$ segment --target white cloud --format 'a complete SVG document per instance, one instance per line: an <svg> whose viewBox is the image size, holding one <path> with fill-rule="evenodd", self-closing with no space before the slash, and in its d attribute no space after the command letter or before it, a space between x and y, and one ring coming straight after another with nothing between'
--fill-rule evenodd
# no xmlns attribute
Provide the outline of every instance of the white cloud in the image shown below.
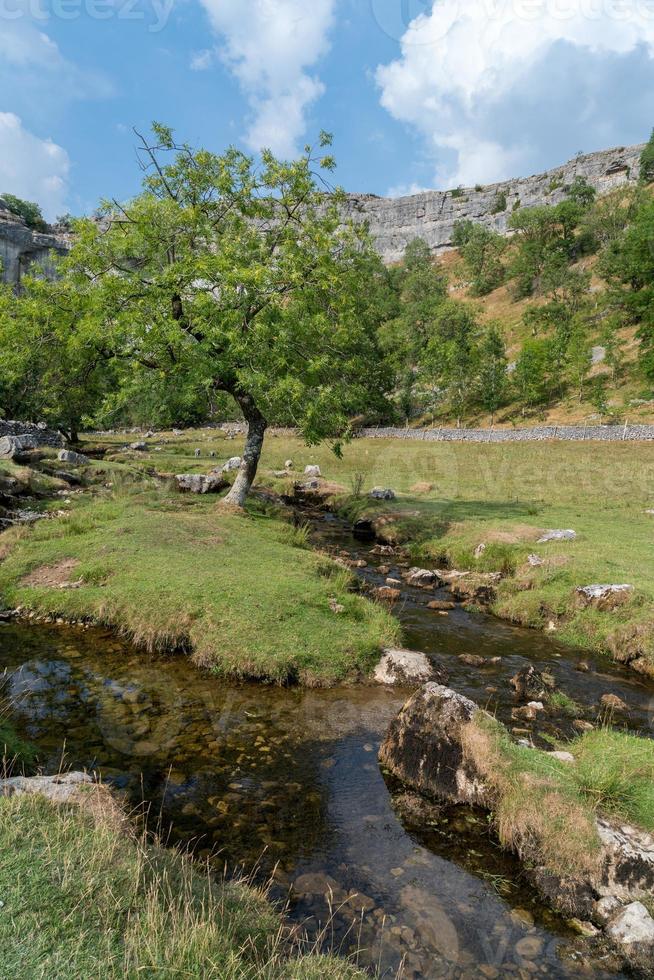
<svg viewBox="0 0 654 980"><path fill-rule="evenodd" d="M383 106L397 119L414 127L423 134L437 166L436 180L450 185L486 182L512 176L547 152L541 133L547 127L542 117L558 112L559 129L568 131L577 120L581 133L599 134L603 112L605 132L618 131L619 105L607 106L612 96L606 87L611 69L622 59L651 58L654 47L654 4L641 0L437 0L429 13L418 16L409 24L401 40L401 57L376 71ZM574 77L562 77L583 63L581 90L576 90ZM634 98L641 98L642 80L633 71ZM613 110L616 120L605 118Z"/></svg>
<svg viewBox="0 0 654 980"><path fill-rule="evenodd" d="M48 138L42 139L25 129L19 117L12 113L0 112L0 193L13 193L19 197L39 202L46 218L50 220L66 210L67 181L70 164L67 152Z"/></svg>
<svg viewBox="0 0 654 980"><path fill-rule="evenodd" d="M328 50L336 0L237 0L201 0L209 16L212 27L222 40L219 50L221 58L238 80L254 113L245 138L247 145L255 151L265 145L281 156L292 156L305 129L307 108L325 92L322 82L309 71Z"/></svg>
<svg viewBox="0 0 654 980"><path fill-rule="evenodd" d="M190 65L191 70L196 71L204 71L209 69L213 65L214 57L213 51L206 49L194 53L191 58Z"/></svg>

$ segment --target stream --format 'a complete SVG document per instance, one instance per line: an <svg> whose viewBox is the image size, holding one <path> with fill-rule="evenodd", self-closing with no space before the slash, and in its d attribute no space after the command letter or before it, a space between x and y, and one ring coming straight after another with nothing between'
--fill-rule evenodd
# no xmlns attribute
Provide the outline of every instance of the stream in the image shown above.
<svg viewBox="0 0 654 980"><path fill-rule="evenodd" d="M271 895L283 902L291 896L287 917L305 930L308 940L347 956L358 949L358 962L385 978L568 977L622 977L618 963L599 940L583 939L570 924L548 910L521 877L519 863L496 846L485 815L465 808L433 808L427 821L415 815L414 800L384 780L376 758L388 724L406 699L407 691L362 685L326 690L282 689L251 684L228 684L190 667L184 658L151 658L104 630L0 624L0 669L6 669L13 719L22 733L37 745L43 770L88 769L126 793L129 803L146 807L150 826L159 826L171 843L184 845L216 868L255 870L257 880L272 880ZM530 662L554 675L558 687L580 705L577 713L539 720L537 732L524 722L515 734L535 738L572 734L574 719L597 720L601 695L616 694L630 706L620 725L651 737L653 685L600 657L566 648L548 636L514 627L458 606L444 616L427 608L427 602L450 594L405 587L394 610L403 623L407 647L423 651L449 675L449 685L485 706L514 729L510 711L517 705L508 679ZM399 571L394 557L375 555L374 542L358 541L333 514L311 514L315 544L368 564L358 574L375 586ZM458 658L463 654L499 660L473 669Z"/></svg>

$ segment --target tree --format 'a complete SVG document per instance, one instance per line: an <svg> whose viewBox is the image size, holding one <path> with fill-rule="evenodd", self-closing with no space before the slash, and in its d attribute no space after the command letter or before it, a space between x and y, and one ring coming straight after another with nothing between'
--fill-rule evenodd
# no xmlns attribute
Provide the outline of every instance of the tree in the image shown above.
<svg viewBox="0 0 654 980"><path fill-rule="evenodd" d="M641 155L640 162L640 178L642 182L648 184L654 182L654 129L649 140L644 149Z"/></svg>
<svg viewBox="0 0 654 980"><path fill-rule="evenodd" d="M626 321L637 325L640 344L640 366L645 376L650 382L654 382L654 250L651 245L654 240L654 201L645 197L641 201L632 221L619 238L612 242L603 254L600 268L611 284L611 298L614 308L621 309Z"/></svg>
<svg viewBox="0 0 654 980"><path fill-rule="evenodd" d="M502 283L505 271L501 260L507 248L507 240L484 225L468 220L457 222L454 227L453 243L459 250L471 277L473 296L484 296L496 289Z"/></svg>
<svg viewBox="0 0 654 980"><path fill-rule="evenodd" d="M401 390L401 407L406 417L410 417L412 406L412 391L415 378L414 369L421 362L425 348L433 331L433 325L438 311L447 298L447 278L440 265L435 263L429 246L421 239L415 239L406 247L402 267L392 270L390 279L394 300L389 297L382 299L390 316L385 317L379 332L379 339L389 365Z"/></svg>
<svg viewBox="0 0 654 980"><path fill-rule="evenodd" d="M10 212L23 219L27 226L37 231L43 232L48 230L48 226L44 219L40 206L36 203L27 201L8 193L1 194L1 199L6 205Z"/></svg>
<svg viewBox="0 0 654 980"><path fill-rule="evenodd" d="M477 362L477 349L476 344L478 329L474 312L467 304L453 300L448 300L439 308L434 319L431 338L425 350L422 363L423 370L429 380L435 381L447 391L452 409L460 426L462 416L473 395L473 385Z"/></svg>
<svg viewBox="0 0 654 980"><path fill-rule="evenodd" d="M532 407L546 401L548 396L548 342L544 340L527 340L524 344L517 362L514 374L514 382L521 401L525 407Z"/></svg>
<svg viewBox="0 0 654 980"><path fill-rule="evenodd" d="M94 414L112 383L112 368L100 335L89 333L84 326L85 298L68 279L51 282L34 278L25 278L20 295L8 294L5 304L0 304L0 374L3 378L2 408L10 417L37 418L64 432L72 442L77 440L82 420Z"/></svg>
<svg viewBox="0 0 654 980"><path fill-rule="evenodd" d="M239 407L248 427L241 467L226 502L242 508L254 481L268 424L282 413L296 424L310 444L332 437L338 452L341 438L348 435L351 416L381 401L386 382L376 343L376 323L367 285L380 268L365 230L342 222L338 194L327 193L317 182L335 166L327 151L331 137L322 133L318 158L309 147L297 161L283 162L264 150L260 165L234 148L221 155L175 142L171 129L154 124L152 141L141 137L140 156L144 173L143 192L129 203L105 202L99 221L82 221L67 265L69 277L88 298L87 329L103 337L114 356L139 367L176 376L178 383L229 395Z"/></svg>
<svg viewBox="0 0 654 980"><path fill-rule="evenodd" d="M494 424L496 412L504 403L507 386L507 363L505 342L497 325L491 324L483 335L479 348L479 359L478 388L480 401L485 410L491 414L491 424Z"/></svg>

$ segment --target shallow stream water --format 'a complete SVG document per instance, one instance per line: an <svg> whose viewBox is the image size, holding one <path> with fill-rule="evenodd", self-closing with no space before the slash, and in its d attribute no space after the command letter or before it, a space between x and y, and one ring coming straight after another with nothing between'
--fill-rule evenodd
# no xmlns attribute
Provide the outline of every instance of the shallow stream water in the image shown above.
<svg viewBox="0 0 654 980"><path fill-rule="evenodd" d="M427 978L623 976L613 958L547 910L521 879L519 864L495 846L485 815L463 808L434 810L428 821L412 818L411 800L383 780L376 754L389 723L406 698L406 692L363 685L320 691L228 684L192 669L184 659L148 658L104 631L0 625L0 668L6 668L17 725L38 746L44 771L87 768L125 791L132 804L146 804L150 821L217 867L256 869L262 881L273 875L273 896L285 901L292 886L289 916L326 947L347 954L359 947L359 962L386 977ZM396 610L405 628L407 645L424 651L448 672L452 686L493 710L510 725L514 702L508 679L529 662L553 673L559 687L579 703L582 716L594 721L602 693L617 693L631 708L622 724L650 735L650 706L654 687L601 659L567 649L544 637L459 608L442 617L426 607L435 594L406 588ZM395 559L371 555L372 545L356 541L342 524L325 514L314 528L317 542L369 562L360 574L377 585L386 578L377 568ZM472 670L457 658L468 653L502 659L496 664ZM566 734L571 718L548 719L552 732ZM577 668L582 659L589 668L582 674ZM330 885L331 903L323 896Z"/></svg>

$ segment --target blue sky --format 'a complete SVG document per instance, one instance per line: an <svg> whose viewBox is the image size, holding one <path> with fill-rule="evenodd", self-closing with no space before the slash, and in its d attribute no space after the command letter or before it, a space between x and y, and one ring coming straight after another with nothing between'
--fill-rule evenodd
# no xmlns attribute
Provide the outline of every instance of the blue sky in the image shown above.
<svg viewBox="0 0 654 980"><path fill-rule="evenodd" d="M153 118L173 126L181 139L219 151L231 143L252 151L265 144L282 155L290 155L324 128L334 133L339 182L349 190L383 194L488 181L544 170L584 151L645 140L654 124L654 0L175 0L0 0L0 190L39 200L49 218L64 211L89 212L101 196L130 197L139 187L132 126L145 130Z"/></svg>

